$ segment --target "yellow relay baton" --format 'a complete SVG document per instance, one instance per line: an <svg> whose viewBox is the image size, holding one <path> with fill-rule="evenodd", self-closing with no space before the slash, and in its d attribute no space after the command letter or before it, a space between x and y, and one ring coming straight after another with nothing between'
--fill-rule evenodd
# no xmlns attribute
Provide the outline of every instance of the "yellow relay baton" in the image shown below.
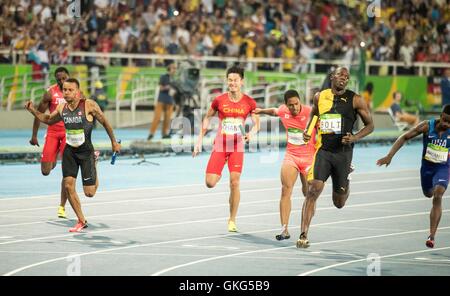
<svg viewBox="0 0 450 296"><path fill-rule="evenodd" d="M307 130L307 135L311 136L314 129L317 123L318 117L319 116L314 115L309 126Z"/></svg>

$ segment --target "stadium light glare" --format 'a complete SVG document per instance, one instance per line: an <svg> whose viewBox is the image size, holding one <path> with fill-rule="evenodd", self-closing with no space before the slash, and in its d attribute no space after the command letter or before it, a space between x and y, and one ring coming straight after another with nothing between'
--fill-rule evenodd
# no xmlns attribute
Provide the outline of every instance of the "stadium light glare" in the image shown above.
<svg viewBox="0 0 450 296"><path fill-rule="evenodd" d="M360 47L364 48L366 45L367 44L363 41L360 42Z"/></svg>

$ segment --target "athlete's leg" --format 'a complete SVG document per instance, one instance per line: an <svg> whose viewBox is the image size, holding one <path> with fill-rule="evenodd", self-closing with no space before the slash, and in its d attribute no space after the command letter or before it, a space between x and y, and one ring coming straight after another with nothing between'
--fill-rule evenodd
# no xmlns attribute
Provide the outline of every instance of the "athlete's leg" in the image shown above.
<svg viewBox="0 0 450 296"><path fill-rule="evenodd" d="M315 213L316 203L317 200L323 190L326 181L330 176L332 167L331 162L331 153L318 149L316 152L312 166L308 171L308 190L302 207L301 228L301 233L297 243L297 248L306 248L310 246L307 237L311 221Z"/></svg>
<svg viewBox="0 0 450 296"><path fill-rule="evenodd" d="M316 203L317 200L323 190L325 183L320 180L313 180L308 182L308 192L303 204L302 211L301 233L306 237L308 233L310 224L313 217L315 213Z"/></svg>
<svg viewBox="0 0 450 296"><path fill-rule="evenodd" d="M240 179L241 173L237 172L230 172L230 194L229 199L230 211L230 215L229 220L235 222L239 204L240 202Z"/></svg>
<svg viewBox="0 0 450 296"><path fill-rule="evenodd" d="M442 196L444 195L446 188L440 185L436 185L434 189L433 195L432 208L430 214L430 237L434 238L442 215Z"/></svg>
<svg viewBox="0 0 450 296"><path fill-rule="evenodd" d="M337 209L343 208L349 196L350 190L350 182L348 177L350 173L351 168L352 156L352 151L346 151L344 152L340 152L333 155L332 172L331 172L333 187L333 191L332 195L333 203Z"/></svg>
<svg viewBox="0 0 450 296"><path fill-rule="evenodd" d="M233 152L228 154L228 167L230 175L230 194L229 199L230 211L230 215L228 225L228 231L232 232L236 232L237 230L235 223L238 209L240 201L240 177L242 172L244 152Z"/></svg>
<svg viewBox="0 0 450 296"><path fill-rule="evenodd" d="M42 175L46 176L50 174L51 170L53 170L56 166L56 161L54 162L41 162L41 171Z"/></svg>
<svg viewBox="0 0 450 296"><path fill-rule="evenodd" d="M298 174L300 175L300 179L302 184L302 193L304 197L306 197L308 190L308 184L306 175L302 174L303 173Z"/></svg>
<svg viewBox="0 0 450 296"><path fill-rule="evenodd" d="M291 211L291 199L292 193L298 174L298 170L293 166L284 162L281 169L281 176L282 190L280 202L279 206L280 208L280 219L284 234L288 234L288 227L289 219Z"/></svg>
<svg viewBox="0 0 450 296"><path fill-rule="evenodd" d="M82 160L80 164L82 177L83 188L85 196L89 197L93 197L95 194L98 187L97 169L96 168L97 161L95 160L95 156L94 151L92 151L87 159Z"/></svg>
<svg viewBox="0 0 450 296"><path fill-rule="evenodd" d="M343 208L349 196L350 191L349 188L349 181L348 184L346 187L342 187L337 190L339 191L333 191L332 196L334 206L339 209Z"/></svg>
<svg viewBox="0 0 450 296"><path fill-rule="evenodd" d="M81 204L77 193L75 189L76 181L77 180L73 177L66 177L64 178L64 182L65 190L67 191L69 203L70 203L79 221L83 222L87 222L84 216L81 208Z"/></svg>
<svg viewBox="0 0 450 296"><path fill-rule="evenodd" d="M216 186L220 179L223 168L226 162L226 153L224 152L218 152L213 150L210 156L210 158L207 165L205 181L206 185L208 188L212 188Z"/></svg>
<svg viewBox="0 0 450 296"><path fill-rule="evenodd" d="M205 179L206 186L209 188L214 188L221 178L221 175L207 173Z"/></svg>

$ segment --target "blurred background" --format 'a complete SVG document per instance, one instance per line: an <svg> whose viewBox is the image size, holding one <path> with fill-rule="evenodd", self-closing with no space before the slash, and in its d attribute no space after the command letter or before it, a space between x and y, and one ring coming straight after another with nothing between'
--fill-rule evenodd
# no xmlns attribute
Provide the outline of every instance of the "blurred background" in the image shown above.
<svg viewBox="0 0 450 296"><path fill-rule="evenodd" d="M348 87L364 96L374 118L376 129L367 142L391 142L413 122L403 122L397 113L398 108L420 120L436 116L444 103L450 103L450 0L375 0L371 1L247 0L90 0L53 1L49 0L2 0L0 4L0 160L17 159L38 161L41 148L29 145L33 117L22 109L26 99L38 103L49 86L55 83L54 70L60 66L67 67L71 76L80 80L83 94L97 101L122 139L124 150L132 155L155 152L172 153L174 141L186 138L174 124L174 118L187 118L191 125L200 121L215 96L226 91L225 76L226 68L236 64L246 68L244 92L255 98L259 107L271 107L281 105L284 91L293 88L301 93L303 103L309 104L314 93L327 86L329 74L336 66L347 66L352 72ZM93 136L94 144L107 155L110 146L106 133L100 128ZM173 99L172 112L156 111L163 93ZM284 132L275 133L261 134L284 143ZM42 144L46 126L41 124L40 139ZM156 128L153 132L150 127L156 119ZM267 131L273 130L273 123L269 123ZM168 123L169 133L163 130Z"/></svg>

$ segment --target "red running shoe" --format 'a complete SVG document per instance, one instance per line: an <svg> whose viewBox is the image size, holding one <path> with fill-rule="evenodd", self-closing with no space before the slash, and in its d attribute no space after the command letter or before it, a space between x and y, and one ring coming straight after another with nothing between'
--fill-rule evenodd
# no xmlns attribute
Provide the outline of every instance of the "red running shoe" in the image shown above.
<svg viewBox="0 0 450 296"><path fill-rule="evenodd" d="M84 222L78 221L76 225L68 230L70 231L68 232L81 232L81 230L88 227L87 222L87 221Z"/></svg>
<svg viewBox="0 0 450 296"><path fill-rule="evenodd" d="M429 236L426 242L426 246L429 248L434 248L435 242L434 238L433 238L430 236Z"/></svg>

